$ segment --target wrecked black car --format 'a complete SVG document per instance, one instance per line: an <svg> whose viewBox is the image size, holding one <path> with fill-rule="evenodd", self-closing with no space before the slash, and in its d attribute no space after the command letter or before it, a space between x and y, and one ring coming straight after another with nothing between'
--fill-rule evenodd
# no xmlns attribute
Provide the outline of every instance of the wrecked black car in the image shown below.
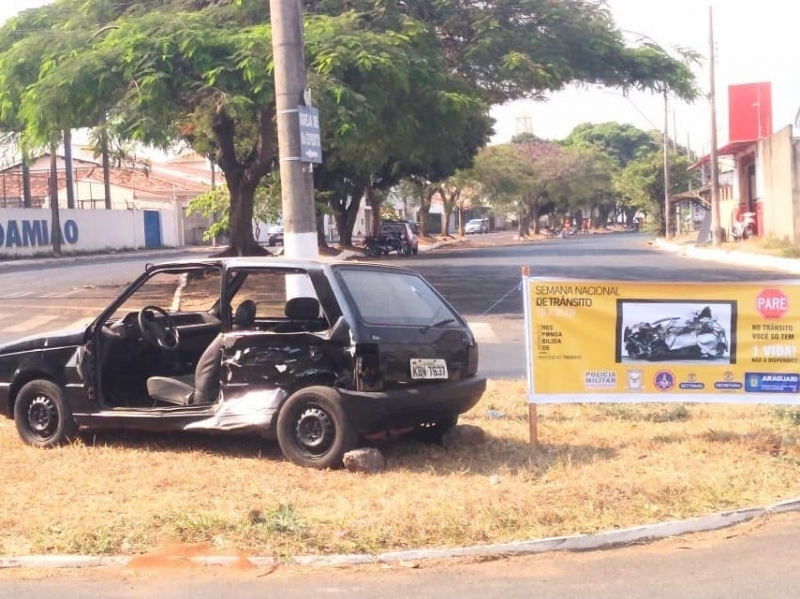
<svg viewBox="0 0 800 599"><path fill-rule="evenodd" d="M726 331L712 315L708 306L685 317L672 317L660 319L650 323L643 322L624 328L623 341L628 357L653 361L680 359L714 359L723 358L729 349Z"/></svg>
<svg viewBox="0 0 800 599"><path fill-rule="evenodd" d="M416 433L429 440L437 440L477 403L485 389L485 379L477 376L478 348L468 325L431 285L413 271L381 265L286 260L270 258L216 258L151 265L85 329L44 334L0 346L0 411L14 420L23 442L48 448L69 441L80 427L176 431L191 430L257 434L276 439L285 457L300 465L319 468L340 467L343 454L357 446L360 436L389 430Z"/></svg>

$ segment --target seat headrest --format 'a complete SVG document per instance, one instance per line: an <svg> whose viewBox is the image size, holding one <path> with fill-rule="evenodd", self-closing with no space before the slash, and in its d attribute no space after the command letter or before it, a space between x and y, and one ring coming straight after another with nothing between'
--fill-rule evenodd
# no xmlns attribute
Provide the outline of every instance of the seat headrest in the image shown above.
<svg viewBox="0 0 800 599"><path fill-rule="evenodd" d="M319 318L320 314L320 306L319 302L316 298L308 297L296 297L288 300L285 306L285 314L287 318L301 320L311 320Z"/></svg>
<svg viewBox="0 0 800 599"><path fill-rule="evenodd" d="M233 322L233 326L236 328L251 328L255 322L256 312L256 305L254 301L250 300L245 300L239 304L234 315Z"/></svg>

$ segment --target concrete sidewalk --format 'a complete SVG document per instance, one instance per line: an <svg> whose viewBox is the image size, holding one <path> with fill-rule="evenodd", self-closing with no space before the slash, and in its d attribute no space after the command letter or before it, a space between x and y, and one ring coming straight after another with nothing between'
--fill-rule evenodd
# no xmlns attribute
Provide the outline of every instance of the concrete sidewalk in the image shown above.
<svg viewBox="0 0 800 599"><path fill-rule="evenodd" d="M697 246L692 243L677 243L668 241L662 238L656 238L651 244L667 252L676 253L694 259L737 265L755 269L771 270L795 275L800 274L800 259L792 258L786 258L737 250L719 249L703 246Z"/></svg>

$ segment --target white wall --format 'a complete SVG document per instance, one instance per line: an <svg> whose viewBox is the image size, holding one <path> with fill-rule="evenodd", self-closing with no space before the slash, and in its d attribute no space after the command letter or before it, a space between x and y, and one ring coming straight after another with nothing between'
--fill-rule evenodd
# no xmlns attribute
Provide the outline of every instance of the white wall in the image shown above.
<svg viewBox="0 0 800 599"><path fill-rule="evenodd" d="M81 253L113 249L140 249L145 247L144 215L142 210L97 210L61 209L59 213L62 235L62 254ZM0 259L48 254L53 250L50 237L51 209L0 209ZM176 210L160 211L161 244L166 247L179 247L183 245L182 217Z"/></svg>

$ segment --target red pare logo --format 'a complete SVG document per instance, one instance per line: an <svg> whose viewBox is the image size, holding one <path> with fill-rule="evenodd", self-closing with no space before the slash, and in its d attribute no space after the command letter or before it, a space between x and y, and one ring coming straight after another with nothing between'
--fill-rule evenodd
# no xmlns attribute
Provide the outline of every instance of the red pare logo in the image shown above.
<svg viewBox="0 0 800 599"><path fill-rule="evenodd" d="M756 308L763 318L772 320L781 318L789 309L789 299L780 289L769 288L761 291L756 298Z"/></svg>

